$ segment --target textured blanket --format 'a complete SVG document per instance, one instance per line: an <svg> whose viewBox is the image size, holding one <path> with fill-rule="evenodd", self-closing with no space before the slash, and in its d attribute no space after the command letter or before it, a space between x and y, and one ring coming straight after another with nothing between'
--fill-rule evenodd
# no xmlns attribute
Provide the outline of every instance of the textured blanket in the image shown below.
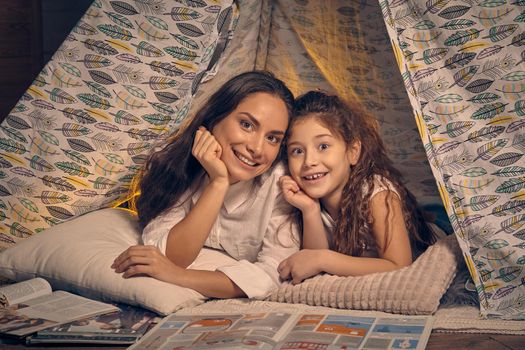
<svg viewBox="0 0 525 350"><path fill-rule="evenodd" d="M437 310L441 298L449 286L457 272L458 264L462 258L460 250L455 236L448 236L432 246L411 265L395 271L371 274L357 277L340 277L329 275L321 275L307 280L296 286L286 282L267 299L271 301L290 303L299 303L316 306L358 310L373 310L404 314L432 314Z"/></svg>

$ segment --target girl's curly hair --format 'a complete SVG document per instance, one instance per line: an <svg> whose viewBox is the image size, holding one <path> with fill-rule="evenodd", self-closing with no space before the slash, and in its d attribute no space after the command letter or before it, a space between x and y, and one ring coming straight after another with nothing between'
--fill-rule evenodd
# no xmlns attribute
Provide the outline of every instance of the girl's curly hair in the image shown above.
<svg viewBox="0 0 525 350"><path fill-rule="evenodd" d="M332 234L332 249L338 252L354 256L362 256L366 247L372 247L376 246L371 230L372 226L369 202L377 181L383 186L388 188L387 180L391 183L399 195L405 223L409 233L413 254L420 253L436 241L435 235L425 221L422 213L418 207L416 199L405 186L402 181L402 176L389 158L385 147L379 133L377 121L358 103L351 104L343 102L339 97L318 91L311 91L297 98L289 131L293 128L294 123L305 118L315 118L333 133L341 138L348 147L357 141L361 142L361 152L357 163L349 169L350 175L343 189L338 217L335 228ZM387 209L387 218L390 213L390 194L385 197L385 205Z"/></svg>

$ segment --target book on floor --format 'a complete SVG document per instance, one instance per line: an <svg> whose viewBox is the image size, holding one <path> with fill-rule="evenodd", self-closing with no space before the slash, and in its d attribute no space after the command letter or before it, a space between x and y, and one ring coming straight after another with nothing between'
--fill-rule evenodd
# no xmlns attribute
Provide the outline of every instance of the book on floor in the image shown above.
<svg viewBox="0 0 525 350"><path fill-rule="evenodd" d="M49 327L97 315L118 311L118 308L114 305L90 299L64 291L52 291L51 285L45 280L41 278L34 278L29 280L8 285L0 288L0 334L12 336L21 337Z"/></svg>
<svg viewBox="0 0 525 350"><path fill-rule="evenodd" d="M182 350L187 349L310 349L410 349L423 350L430 336L433 320L433 316L406 316L402 315L370 316L350 311L340 314L305 313L301 314L270 312L243 314L226 314L188 315L172 314L166 317L147 333L136 343L129 350L172 349Z"/></svg>
<svg viewBox="0 0 525 350"><path fill-rule="evenodd" d="M157 314L144 309L128 305L117 305L119 310L111 313L95 316L55 326L39 331L35 334L26 338L26 344L57 343L82 343L105 344L131 344L140 339L157 319Z"/></svg>

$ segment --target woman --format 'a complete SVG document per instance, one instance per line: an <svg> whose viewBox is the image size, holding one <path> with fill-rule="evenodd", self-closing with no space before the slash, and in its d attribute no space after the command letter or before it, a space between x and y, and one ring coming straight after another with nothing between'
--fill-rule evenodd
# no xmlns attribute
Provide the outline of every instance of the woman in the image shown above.
<svg viewBox="0 0 525 350"><path fill-rule="evenodd" d="M278 182L285 169L277 160L288 124L293 104L293 95L283 83L268 72L254 71L241 74L226 82L207 102L184 129L180 132L161 150L151 155L144 168L140 181L140 195L136 203L140 224L144 227L143 236L144 246L132 246L116 258L112 267L126 278L139 275L146 275L184 287L193 289L208 297L225 298L245 296L252 298L264 298L280 283L276 267L284 259L298 250L297 232L288 219L292 207L282 198ZM192 269L192 263L212 258L218 249L235 259L224 265L219 262L214 272Z"/></svg>

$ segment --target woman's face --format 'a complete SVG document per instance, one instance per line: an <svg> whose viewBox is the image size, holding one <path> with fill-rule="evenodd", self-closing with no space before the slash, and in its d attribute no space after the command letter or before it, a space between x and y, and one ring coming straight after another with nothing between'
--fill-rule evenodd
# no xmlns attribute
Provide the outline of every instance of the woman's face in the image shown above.
<svg viewBox="0 0 525 350"><path fill-rule="evenodd" d="M231 183L250 180L260 175L270 168L277 157L288 123L288 112L285 104L279 97L266 93L254 93L246 97L232 112L212 128L212 133L220 144L222 149L221 159L227 167Z"/></svg>

